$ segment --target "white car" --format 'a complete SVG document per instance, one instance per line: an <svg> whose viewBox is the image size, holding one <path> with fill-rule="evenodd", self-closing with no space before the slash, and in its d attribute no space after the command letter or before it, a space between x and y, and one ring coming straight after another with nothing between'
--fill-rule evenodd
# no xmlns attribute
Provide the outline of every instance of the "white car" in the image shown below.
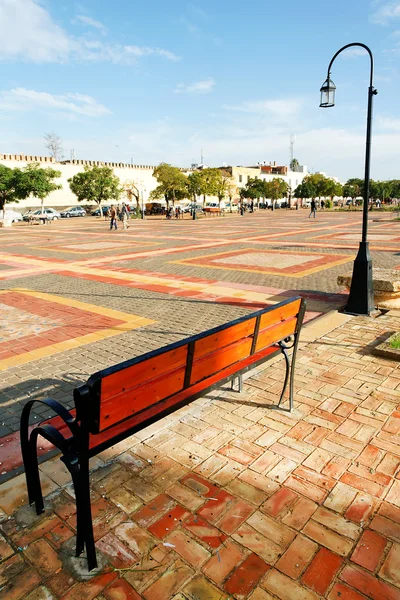
<svg viewBox="0 0 400 600"><path fill-rule="evenodd" d="M38 209L32 212L27 212L29 213L24 214L23 220L25 221L36 220L40 220L43 214L47 220L56 220L61 218L60 213L51 208L46 208L42 209Z"/></svg>
<svg viewBox="0 0 400 600"><path fill-rule="evenodd" d="M6 209L4 212L4 220L8 220L12 223L22 221L23 219L22 215L18 212L11 209Z"/></svg>

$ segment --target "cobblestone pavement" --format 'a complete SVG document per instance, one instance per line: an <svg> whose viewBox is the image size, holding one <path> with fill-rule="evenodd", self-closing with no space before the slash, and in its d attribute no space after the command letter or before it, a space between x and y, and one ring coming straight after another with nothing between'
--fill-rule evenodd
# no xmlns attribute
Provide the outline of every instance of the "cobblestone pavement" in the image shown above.
<svg viewBox="0 0 400 600"><path fill-rule="evenodd" d="M0 333L0 438L17 430L22 404L29 398L50 395L70 407L72 388L98 369L167 344L195 332L201 331L297 293L307 298L307 321L345 304L345 296L336 283L337 275L351 269L360 233L361 213L318 213L318 219L308 219L308 211L277 210L273 213L264 210L252 215L177 221L156 220L132 221L129 231L109 232L107 222L92 218L59 221L48 226L31 226L24 224L0 230L0 306L3 316ZM385 222L380 215L369 223L373 259L376 266L397 267L400 248L400 222ZM36 418L46 416L46 408L36 411Z"/></svg>
<svg viewBox="0 0 400 600"><path fill-rule="evenodd" d="M40 465L42 483L47 496L45 513L37 518L32 507L28 508L23 474L0 486L0 600L26 599L101 600L321 600L400 600L400 411L400 363L373 356L372 347L391 331L399 331L400 319L393 311L374 320L331 313L309 324L299 351L295 383L295 410L291 413L267 410L264 405L276 400L282 381L282 365L280 361L252 372L241 395L223 387L100 454L92 463L92 499L96 544L102 567L88 577L85 561L73 558L76 517L69 474L57 458Z"/></svg>

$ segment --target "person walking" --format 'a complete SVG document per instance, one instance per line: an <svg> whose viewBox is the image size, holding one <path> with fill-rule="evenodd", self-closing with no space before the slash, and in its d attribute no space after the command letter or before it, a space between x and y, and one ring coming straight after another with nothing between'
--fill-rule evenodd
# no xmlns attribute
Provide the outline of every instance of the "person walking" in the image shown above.
<svg viewBox="0 0 400 600"><path fill-rule="evenodd" d="M311 210L310 211L309 217L310 219L313 214L314 218L316 217L316 203L314 199L312 199L311 202L311 207L310 205Z"/></svg>
<svg viewBox="0 0 400 600"><path fill-rule="evenodd" d="M117 212L114 206L115 205L111 205L110 210L110 229L111 231L114 225L115 230L117 230Z"/></svg>
<svg viewBox="0 0 400 600"><path fill-rule="evenodd" d="M121 217L123 224L123 228L124 230L129 228L129 223L128 221L129 217L129 213L127 207L125 203L122 204L121 213Z"/></svg>

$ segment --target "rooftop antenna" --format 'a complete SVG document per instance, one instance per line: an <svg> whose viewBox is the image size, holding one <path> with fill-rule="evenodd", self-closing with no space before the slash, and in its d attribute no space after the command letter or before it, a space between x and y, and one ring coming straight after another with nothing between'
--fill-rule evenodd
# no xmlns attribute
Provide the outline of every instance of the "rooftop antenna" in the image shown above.
<svg viewBox="0 0 400 600"><path fill-rule="evenodd" d="M289 145L290 153L290 164L291 164L294 158L294 152L295 136L293 133L290 137L290 147Z"/></svg>
<svg viewBox="0 0 400 600"><path fill-rule="evenodd" d="M73 148L70 153L70 158L72 162L75 158L75 152Z"/></svg>
<svg viewBox="0 0 400 600"><path fill-rule="evenodd" d="M200 164L202 165L204 164L203 149L201 149L201 157Z"/></svg>

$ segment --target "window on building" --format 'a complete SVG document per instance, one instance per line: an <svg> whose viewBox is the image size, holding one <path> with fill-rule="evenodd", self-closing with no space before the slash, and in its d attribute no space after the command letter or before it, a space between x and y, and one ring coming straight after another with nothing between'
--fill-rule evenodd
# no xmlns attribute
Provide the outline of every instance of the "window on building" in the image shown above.
<svg viewBox="0 0 400 600"><path fill-rule="evenodd" d="M248 184L250 180L250 176L248 174L247 179Z"/></svg>
<svg viewBox="0 0 400 600"><path fill-rule="evenodd" d="M242 175L239 175L239 183L242 183Z"/></svg>

